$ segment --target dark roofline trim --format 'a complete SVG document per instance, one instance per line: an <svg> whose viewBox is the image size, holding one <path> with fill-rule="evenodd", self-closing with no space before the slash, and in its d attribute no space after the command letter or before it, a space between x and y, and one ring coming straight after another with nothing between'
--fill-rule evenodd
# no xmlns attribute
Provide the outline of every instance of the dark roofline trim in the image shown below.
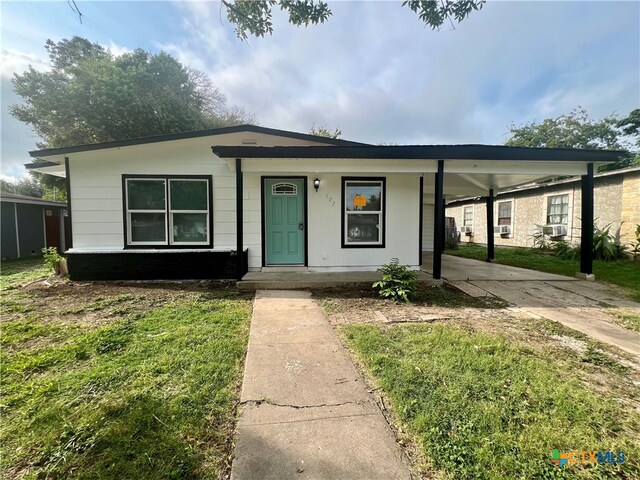
<svg viewBox="0 0 640 480"><path fill-rule="evenodd" d="M366 159L404 159L427 160L485 160L568 161L608 163L617 161L626 152L607 150L590 150L516 147L471 144L469 145L417 145L395 146L342 146L332 147L316 146L300 147L296 146L278 147L214 146L211 150L218 156L224 158L343 158Z"/></svg>
<svg viewBox="0 0 640 480"><path fill-rule="evenodd" d="M42 161L40 162L34 162L26 164L23 166L27 169L41 168L46 167L60 166L62 165L54 162Z"/></svg>
<svg viewBox="0 0 640 480"><path fill-rule="evenodd" d="M38 150L30 151L28 155L35 158L74 153L120 147L186 139L225 134L232 133L245 132L259 133L297 139L313 141L325 143L330 145L345 146L363 146L368 144L295 132L251 125L237 125L239 126L223 127L214 129L159 135L107 142Z"/></svg>

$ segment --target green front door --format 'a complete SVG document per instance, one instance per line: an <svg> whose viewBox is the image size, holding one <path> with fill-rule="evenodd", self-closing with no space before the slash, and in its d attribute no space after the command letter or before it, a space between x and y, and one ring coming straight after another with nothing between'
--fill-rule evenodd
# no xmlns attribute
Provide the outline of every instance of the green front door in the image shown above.
<svg viewBox="0 0 640 480"><path fill-rule="evenodd" d="M265 200L265 265L304 265L305 259L304 244L305 235L304 200L305 196L303 179L263 179Z"/></svg>

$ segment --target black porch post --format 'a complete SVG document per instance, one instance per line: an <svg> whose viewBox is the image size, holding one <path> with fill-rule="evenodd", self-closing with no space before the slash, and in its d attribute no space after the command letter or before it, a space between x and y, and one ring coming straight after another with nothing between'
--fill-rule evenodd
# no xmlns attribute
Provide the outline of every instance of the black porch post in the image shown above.
<svg viewBox="0 0 640 480"><path fill-rule="evenodd" d="M494 222L494 189L489 189L489 195L486 200L486 204L487 230L487 262L493 262L495 257L494 238L493 230Z"/></svg>
<svg viewBox="0 0 640 480"><path fill-rule="evenodd" d="M441 250L443 253L446 249L446 205L443 199L442 206L442 237Z"/></svg>
<svg viewBox="0 0 640 480"><path fill-rule="evenodd" d="M243 249L243 185L242 162L240 158L236 158L236 233L237 237L236 260L237 261L236 268L236 278L239 282L242 278L244 273L243 264Z"/></svg>
<svg viewBox="0 0 640 480"><path fill-rule="evenodd" d="M69 229L68 238L71 240L69 245L66 244L66 240L67 236L66 229L64 233L65 239L65 249L67 250L73 247L72 212L72 207L70 175L70 164L69 157L65 157L65 182L67 193L67 213L69 221ZM126 223L122 224L126 226Z"/></svg>
<svg viewBox="0 0 640 480"><path fill-rule="evenodd" d="M424 177L422 174L419 179L419 234L418 265L422 266L423 234L423 221L424 209L423 205L424 199L423 200L424 190Z"/></svg>
<svg viewBox="0 0 640 480"><path fill-rule="evenodd" d="M587 165L587 174L581 177L581 190L582 194L581 215L580 272L584 276L593 274L592 268L593 252L594 208L594 184L593 180L594 168L592 163Z"/></svg>
<svg viewBox="0 0 640 480"><path fill-rule="evenodd" d="M434 216L434 231L433 266L433 279L441 279L441 261L443 244L444 216L443 180L444 174L444 160L438 160L438 166L435 178L435 193Z"/></svg>

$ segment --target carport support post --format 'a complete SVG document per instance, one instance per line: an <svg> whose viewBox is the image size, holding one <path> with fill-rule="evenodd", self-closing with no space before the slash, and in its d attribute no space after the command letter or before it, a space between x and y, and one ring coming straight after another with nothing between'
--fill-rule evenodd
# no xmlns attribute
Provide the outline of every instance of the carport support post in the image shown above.
<svg viewBox="0 0 640 480"><path fill-rule="evenodd" d="M441 261L443 244L444 224L444 195L443 191L444 169L444 160L438 160L437 171L435 177L435 194L434 217L434 231L433 264L433 270L432 274L434 279L441 279Z"/></svg>
<svg viewBox="0 0 640 480"><path fill-rule="evenodd" d="M487 232L487 262L493 262L495 255L495 250L493 229L494 221L494 189L489 189L489 195L486 200L486 204Z"/></svg>
<svg viewBox="0 0 640 480"><path fill-rule="evenodd" d="M587 174L581 176L581 195L582 199L581 206L581 232L580 255L580 271L578 275L580 278L593 279L592 261L593 257L594 205L594 183L593 179L594 171L594 165L591 163L587 165Z"/></svg>
<svg viewBox="0 0 640 480"><path fill-rule="evenodd" d="M237 241L236 256L236 280L241 281L243 274L243 185L242 162L240 158L236 158L236 223L237 221L236 230Z"/></svg>

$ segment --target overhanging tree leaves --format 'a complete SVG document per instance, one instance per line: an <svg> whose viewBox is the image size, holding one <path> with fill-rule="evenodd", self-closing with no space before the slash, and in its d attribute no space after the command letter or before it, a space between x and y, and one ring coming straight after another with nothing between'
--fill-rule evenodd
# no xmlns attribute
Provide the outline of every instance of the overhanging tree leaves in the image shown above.
<svg viewBox="0 0 640 480"><path fill-rule="evenodd" d="M325 1L301 0L223 0L222 3L226 10L229 21L236 25L236 35L242 40L246 40L249 34L259 37L273 34L272 9L277 6L289 14L289 23L297 26L323 23L328 20L332 13ZM473 12L481 9L486 0L411 0L402 2L402 6L406 6L416 13L425 24L434 29L438 29L448 20L453 24L453 20L460 22Z"/></svg>
<svg viewBox="0 0 640 480"><path fill-rule="evenodd" d="M513 124L509 126L510 138L504 143L509 146L548 148L606 149L611 150L622 150L629 152L627 156L616 163L602 167L600 171L612 170L627 167L638 163L638 152L634 150L634 135L636 144L639 137L638 130L634 132L630 125L628 130L624 130L620 127L628 124L622 124L623 120L632 119L632 115L622 120L616 115L610 115L599 120L591 119L585 109L578 107L567 114L554 118L545 119L540 123L534 122L519 126Z"/></svg>
<svg viewBox="0 0 640 480"><path fill-rule="evenodd" d="M636 144L640 149L640 109L635 109L626 117L622 119L617 123L617 127L621 128L623 133L632 137L636 138Z"/></svg>
<svg viewBox="0 0 640 480"><path fill-rule="evenodd" d="M332 131L328 129L326 125L323 125L316 127L314 123L310 129L308 134L319 136L335 139L341 138L342 132L338 127Z"/></svg>

